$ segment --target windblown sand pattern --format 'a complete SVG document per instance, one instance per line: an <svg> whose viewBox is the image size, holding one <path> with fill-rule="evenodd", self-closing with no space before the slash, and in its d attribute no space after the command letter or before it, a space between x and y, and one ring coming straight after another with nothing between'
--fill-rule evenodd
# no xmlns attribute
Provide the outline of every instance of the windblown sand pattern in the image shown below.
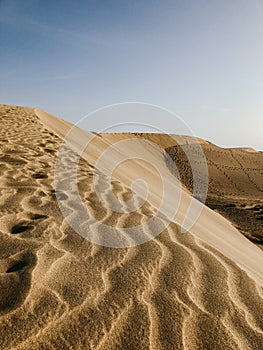
<svg viewBox="0 0 263 350"><path fill-rule="evenodd" d="M263 349L263 294L260 278L256 280L235 262L191 233L182 234L178 225L174 221L159 235L147 243L129 248L109 248L94 244L74 232L61 213L56 199L57 195L68 209L69 215L75 215L76 209L69 196L62 191L56 194L54 183L54 168L61 139L42 124L32 109L2 105L0 111L0 189L1 193L0 204L0 349L84 349L110 350L149 349L155 350L186 349ZM99 221L114 227L131 227L146 221L157 212L148 201L135 212L127 214L112 211L102 206L94 188L93 174L97 171L101 190L107 178L92 163L81 159L78 170L78 186L82 200ZM112 178L111 187L122 205L134 195L126 183ZM239 233L235 236L237 247L248 248L248 254L255 253L250 259L260 259L263 253ZM109 194L106 190L102 197L109 202ZM211 220L220 216L211 211ZM225 236L233 234L230 229L225 232ZM254 262L260 264L262 259Z"/></svg>

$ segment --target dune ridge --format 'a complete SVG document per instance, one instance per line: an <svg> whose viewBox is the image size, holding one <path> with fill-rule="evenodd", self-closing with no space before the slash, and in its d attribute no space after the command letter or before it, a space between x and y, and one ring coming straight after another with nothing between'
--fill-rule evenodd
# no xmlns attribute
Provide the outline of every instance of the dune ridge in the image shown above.
<svg viewBox="0 0 263 350"><path fill-rule="evenodd" d="M263 255L255 246L242 237L240 237L240 233L226 220L221 216L204 206L198 201L191 198L187 192L181 189L178 197L178 182L165 166L162 153L152 144L147 143L142 139L138 140L131 139L135 141L127 144L133 146L137 153L152 164L164 169L162 176L167 188L165 195L165 202L161 213L182 227L186 219L186 212L191 205L191 201L194 201L193 207L200 207L200 215L191 228L191 233L200 238L222 252L226 256L231 258L237 263L246 268L262 283L263 279ZM56 120L51 115L39 110L35 110L37 115L51 130L64 139L68 133L67 140L76 152L81 153L82 143L89 142L88 149L80 155L94 166L101 166L96 162L102 152L109 146L111 152L107 158L103 159L101 171L109 175L111 167L106 165L106 159L111 163L110 156L117 158L116 152L124 153L127 160L131 151L128 147L119 148L119 143L111 143L109 138L104 139L103 135L98 137L77 128L72 130L72 126L68 123L66 128L62 130ZM127 186L131 184L133 180L147 172L146 180L149 184L150 192L147 199L157 210L158 206L158 199L162 197L163 188L157 185L156 173L148 172L149 168L149 164L140 164L139 168L135 166L134 162L132 162L118 172L113 173L116 179ZM176 201L181 201L175 217L171 217L172 214L171 209ZM227 230L228 234L224 234Z"/></svg>
<svg viewBox="0 0 263 350"><path fill-rule="evenodd" d="M65 190L57 193L54 186L54 168L61 140L49 126L40 122L33 109L1 105L0 147L0 188L1 192L0 251L0 342L3 349L162 349L261 349L263 345L263 335L261 270L258 266L262 258L262 252L246 239L218 214L206 208L202 219L198 222L196 230L205 231L208 238L210 228L222 224L218 232L233 234L232 246L235 256L240 248L246 254L242 268L224 254L203 241L193 233L182 234L180 225L173 219L164 231L152 240L138 246L119 249L93 244L75 232L62 215L56 200L56 194L64 201L70 215L74 214L74 206ZM93 211L95 217L110 226L124 228L145 221L156 212L154 195L134 213L113 212L102 206L94 188L93 175L96 170L103 187L103 173L92 164L93 159L82 157L78 170L78 186L83 203ZM124 202L132 196L129 183L116 172L111 184L114 193ZM56 118L58 130L66 130L66 123ZM99 150L100 143L97 139L94 148ZM153 227L149 226L147 234L152 235ZM240 253L238 262L241 266L243 257ZM258 272L257 276L251 275L251 271ZM135 200L140 201L139 192ZM105 194L105 201L110 198ZM223 241L218 237L218 244Z"/></svg>

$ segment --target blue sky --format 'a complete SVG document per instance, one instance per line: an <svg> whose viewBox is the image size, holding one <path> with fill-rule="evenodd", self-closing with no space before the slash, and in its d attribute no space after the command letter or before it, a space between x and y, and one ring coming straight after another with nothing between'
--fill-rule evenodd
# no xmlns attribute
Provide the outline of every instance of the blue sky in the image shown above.
<svg viewBox="0 0 263 350"><path fill-rule="evenodd" d="M94 110L109 104L131 101L155 104L171 110L180 116L196 135L223 146L251 146L262 150L263 110L263 2L259 0L217 0L115 1L74 1L0 0L0 72L1 78L0 93L1 103L37 107L73 122ZM174 134L183 132L173 120L164 118L158 125ZM105 121L95 117L89 119L90 130L100 131ZM140 116L140 122L151 124L151 116ZM123 116L123 122L133 121L132 116Z"/></svg>

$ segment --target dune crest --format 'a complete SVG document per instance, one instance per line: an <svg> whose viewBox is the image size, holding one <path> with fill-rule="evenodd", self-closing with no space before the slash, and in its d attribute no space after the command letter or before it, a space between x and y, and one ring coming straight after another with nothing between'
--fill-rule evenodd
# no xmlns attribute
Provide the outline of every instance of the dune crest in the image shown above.
<svg viewBox="0 0 263 350"><path fill-rule="evenodd" d="M259 283L263 283L263 253L246 239L242 237L238 231L225 219L205 206L197 200L193 199L180 185L177 180L170 172L166 166L162 152L153 145L142 139L137 140L131 139L135 142L128 143L135 151L146 162L136 167L136 160L128 164L118 172L114 173L115 179L128 187L137 177L142 178L145 173L147 174L145 180L149 185L149 195L147 199L154 208L159 209L159 199L164 197L164 202L161 208L161 214L180 226L184 226L187 219L193 213L187 213L190 205L192 212L198 211L198 215L195 219L190 228L190 233L201 239L206 243L211 245L255 277ZM100 169L106 176L111 176L111 164L107 165L107 161L118 164L118 157L121 152L120 159L124 158L128 159L132 150L125 145L122 146L121 140L117 142L106 137L102 133L101 137L95 136L91 133L85 131L74 127L68 123L65 127L61 128L57 119L41 110L36 109L35 113L45 125L63 139L66 138L74 150L93 166L97 166L101 165L97 161L103 152L109 147L110 151L105 158ZM165 184L167 189L164 189L158 182L157 178L158 174L149 170L149 164L153 164L157 168L162 168L162 180ZM180 142L190 142L191 138L187 137L182 139L179 135ZM177 202L180 202L175 213L170 209L175 206ZM87 142L89 148L85 149L85 146ZM140 195L140 191L136 194Z"/></svg>
<svg viewBox="0 0 263 350"><path fill-rule="evenodd" d="M176 349L263 349L263 330L262 251L245 238L223 217L205 206L189 233L182 234L181 229L191 197L188 190L182 188L180 202L176 216L171 218L174 197L167 197L161 207L162 219L169 218L167 227L157 236L141 245L124 248L112 248L93 243L75 232L62 214L56 199L60 198L68 215L73 217L78 211L67 190L57 191L54 185L54 173L57 157L63 138L72 126L68 123L38 110L1 105L0 110L0 191L0 244L0 348L5 350L64 349L102 350L129 349L171 350ZM98 221L110 227L128 228L145 223L158 212L160 195L157 176L150 166L151 161L162 169L169 190L173 195L180 184L167 166L163 152L159 147L141 139L132 140L135 149L141 152L144 159L139 165L147 175L150 191L146 201L140 203L144 188L140 184L132 190L131 185L139 168L137 163L128 162L113 173L110 184L113 192L119 200L119 212L103 206L101 201L110 202L110 197L107 189L103 192L113 161L129 154L128 150L122 149L121 144L112 150L112 157L103 158L100 165L96 160L113 142L98 135L82 155L77 172L77 185L83 203ZM94 134L78 130L79 139L72 138L71 144L76 152L83 144L86 136L93 138ZM132 197L139 210L126 213L125 206ZM101 190L101 199L97 195L93 177L96 172ZM67 183L70 167L68 163L63 170L64 179L62 185ZM95 226L89 225L86 230L90 237L97 234ZM151 235L155 227L150 226L147 234Z"/></svg>

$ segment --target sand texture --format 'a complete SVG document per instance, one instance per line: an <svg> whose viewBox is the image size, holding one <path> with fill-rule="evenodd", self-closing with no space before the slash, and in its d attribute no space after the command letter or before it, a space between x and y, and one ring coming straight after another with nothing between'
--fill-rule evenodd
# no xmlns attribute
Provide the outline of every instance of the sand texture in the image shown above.
<svg viewBox="0 0 263 350"><path fill-rule="evenodd" d="M263 152L258 152L250 148L221 148L211 143L201 139L197 139L200 143L206 159L209 176L209 185L206 203L210 208L218 212L232 222L235 227L253 242L262 248L263 238ZM128 137L139 137L157 143L167 152L174 162L179 171L180 178L185 187L192 192L193 188L192 173L191 165L187 156L181 146L177 144L171 135L138 133L136 134L105 134L102 136L111 141ZM195 154L198 147L190 142L185 146L188 152Z"/></svg>
<svg viewBox="0 0 263 350"><path fill-rule="evenodd" d="M186 214L191 202L191 175L187 161L180 153L180 146L166 135L96 135L78 129L69 139L72 150L68 150L68 163L61 169L59 186L55 187L54 174L58 154L63 138L71 128L70 124L39 110L0 105L0 343L0 350L69 349L125 350L220 349L263 349L263 252L243 234L260 244L262 230L262 153L249 150L226 150L199 139L208 161L209 182L207 206L202 207L198 199L194 201L194 208L202 211L187 233L182 233L182 228L187 227ZM85 228L88 240L71 228L69 218L77 224L80 217L72 192L66 186L71 176L71 160L81 149L85 139L90 139L90 146L84 150L77 171L78 191L84 205L96 220L87 220ZM103 247L105 236L98 223L122 230L144 224L140 237L146 242L138 246L134 237L123 236L119 244L130 242L129 248ZM149 186L148 199L135 211L127 212L125 203L131 199L138 204L144 195L142 185L132 189L132 182L138 177L143 177ZM167 164L164 149L168 152L179 170L184 187L179 190L180 183ZM119 202L119 211L111 210L112 198L107 182ZM140 162L129 161L129 155L133 152L142 156ZM130 147L120 143L113 147L116 142L132 139ZM128 160L116 167L110 179L112 167L122 159ZM162 180L158 178L153 165L162 170ZM146 224L151 217L157 218L154 225ZM154 235L164 222L165 227L160 234ZM165 194L160 210L158 210L163 190ZM109 153L97 160L109 148ZM172 209L178 203L175 216ZM64 210L62 215L57 198ZM99 192L94 182L95 173ZM189 141L189 147L197 147Z"/></svg>

